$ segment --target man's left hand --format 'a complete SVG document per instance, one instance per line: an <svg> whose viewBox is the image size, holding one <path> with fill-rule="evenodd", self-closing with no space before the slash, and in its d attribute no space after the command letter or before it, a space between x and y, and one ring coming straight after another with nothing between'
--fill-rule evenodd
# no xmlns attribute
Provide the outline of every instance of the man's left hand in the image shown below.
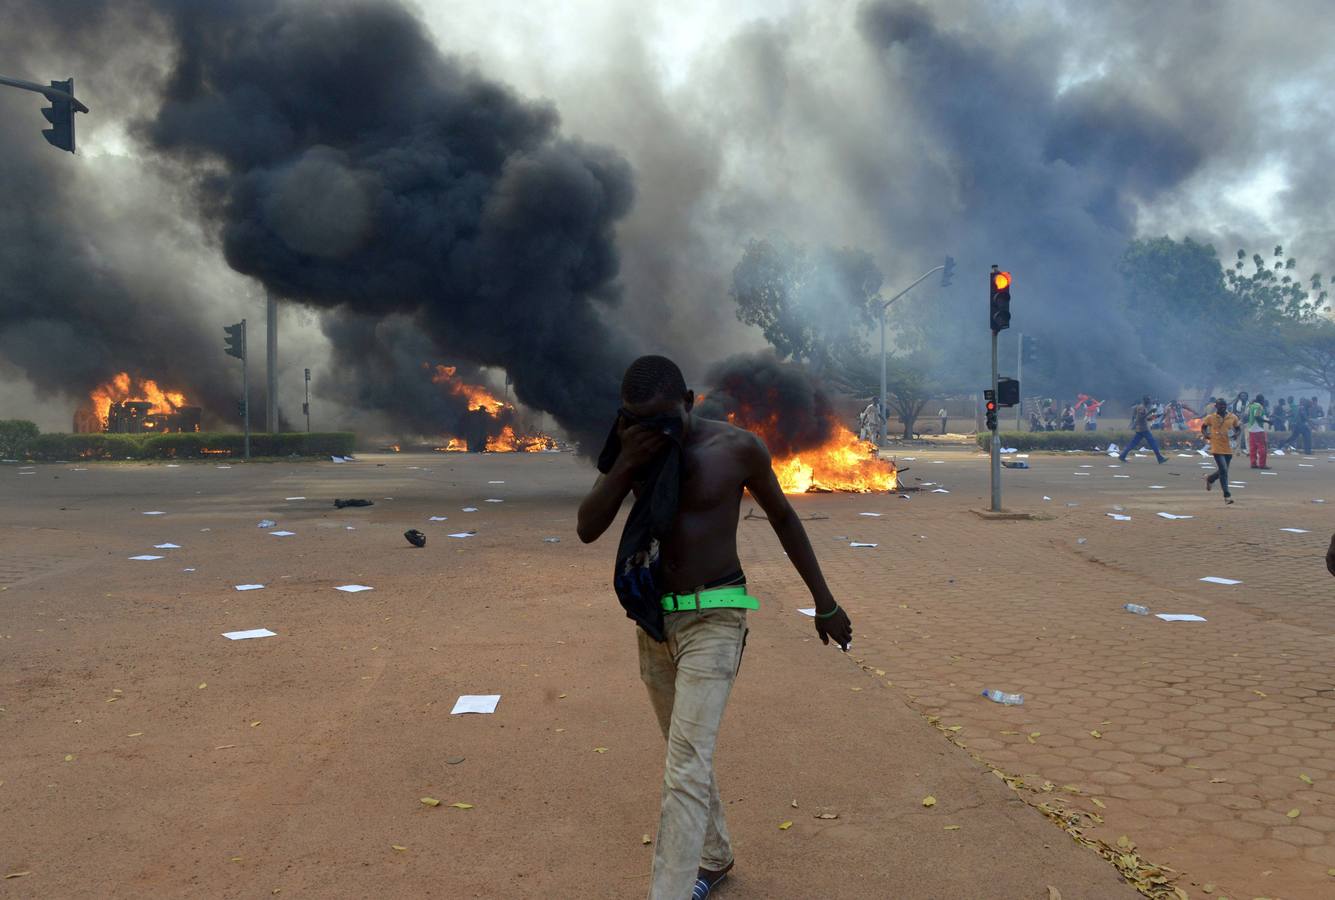
<svg viewBox="0 0 1335 900"><path fill-rule="evenodd" d="M827 645L832 638L842 650L847 651L852 635L852 628L850 618L840 606L830 618L815 618L815 626L822 643Z"/></svg>

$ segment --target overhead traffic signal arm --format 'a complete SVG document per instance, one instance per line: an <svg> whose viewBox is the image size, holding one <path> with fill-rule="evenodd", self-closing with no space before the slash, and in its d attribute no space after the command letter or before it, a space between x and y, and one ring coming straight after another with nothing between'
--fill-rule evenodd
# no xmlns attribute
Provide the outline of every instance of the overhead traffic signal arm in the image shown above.
<svg viewBox="0 0 1335 900"><path fill-rule="evenodd" d="M73 79L62 81L50 81L49 86L0 75L0 84L43 94L51 103L50 107L43 108L43 114L52 127L42 131L45 138L55 147L74 153L75 147L74 114L78 112L87 113L89 108L75 97Z"/></svg>

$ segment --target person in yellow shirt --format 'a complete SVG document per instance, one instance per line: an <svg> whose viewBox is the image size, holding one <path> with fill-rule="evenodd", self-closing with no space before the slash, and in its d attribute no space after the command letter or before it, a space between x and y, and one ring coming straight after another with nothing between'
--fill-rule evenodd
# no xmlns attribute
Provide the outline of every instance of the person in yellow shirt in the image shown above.
<svg viewBox="0 0 1335 900"><path fill-rule="evenodd" d="M1206 491L1211 490L1216 480L1220 482L1224 498L1226 504L1232 504L1233 500L1229 489L1228 472L1233 450L1229 437L1242 429L1239 417L1228 411L1228 403L1221 399L1215 402L1215 411L1202 419L1201 432L1209 440L1209 448L1217 466L1217 472L1206 476Z"/></svg>

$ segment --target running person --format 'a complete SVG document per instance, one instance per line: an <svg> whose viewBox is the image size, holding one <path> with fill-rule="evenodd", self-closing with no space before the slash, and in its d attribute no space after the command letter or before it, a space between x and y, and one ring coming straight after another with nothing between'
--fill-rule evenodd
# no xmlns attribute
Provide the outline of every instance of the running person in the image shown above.
<svg viewBox="0 0 1335 900"><path fill-rule="evenodd" d="M657 616L635 606L640 671L667 745L661 809L649 894L651 900L703 900L733 866L734 859L713 766L716 739L728 696L741 663L747 630L746 610L759 607L748 592L735 545L741 498L746 490L764 511L781 544L814 599L816 633L826 645L832 639L846 651L852 634L852 625L827 586L801 521L781 490L764 443L751 432L694 414L695 397L675 364L660 355L637 358L625 373L616 425L600 462L602 473L579 508L578 535L586 544L599 538L613 522L628 493L638 497L626 526L629 535L644 497L651 497L657 515L662 478L680 473L676 486L668 484L676 512L643 550L624 559L626 534L618 551L617 593L630 614L633 604L625 597L627 572Z"/></svg>
<svg viewBox="0 0 1335 900"><path fill-rule="evenodd" d="M1211 453L1216 463L1217 472L1206 476L1206 491L1211 490L1216 480L1220 482L1224 498L1226 504L1232 504L1233 500L1229 488L1228 474L1233 448L1230 442L1230 434L1236 430L1240 431L1240 423L1238 417L1228 410L1228 402L1221 399L1216 401L1214 412L1206 416L1202 421L1201 432L1209 441Z"/></svg>
<svg viewBox="0 0 1335 900"><path fill-rule="evenodd" d="M1134 433L1133 438L1126 448L1120 453L1120 461L1125 462L1129 453L1142 443L1146 444L1156 455L1157 460L1160 464L1168 462L1161 452L1159 446L1150 430L1149 421L1152 405L1150 396L1145 395L1140 403L1133 408L1131 426Z"/></svg>

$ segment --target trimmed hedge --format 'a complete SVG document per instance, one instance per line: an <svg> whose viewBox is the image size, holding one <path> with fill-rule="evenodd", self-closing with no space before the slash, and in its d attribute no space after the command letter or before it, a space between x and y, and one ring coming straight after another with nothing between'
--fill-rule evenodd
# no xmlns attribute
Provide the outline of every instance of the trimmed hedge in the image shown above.
<svg viewBox="0 0 1335 900"><path fill-rule="evenodd" d="M1082 431L1028 432L1000 432L1001 447L1037 451L1094 450L1096 446L1106 449L1110 442L1126 448L1135 434L1128 430L1101 430L1091 432ZM1151 432L1162 448L1193 450L1206 444L1199 432L1181 431L1163 432L1158 430ZM1313 450L1326 450L1335 448L1335 432L1313 432ZM984 431L977 434L977 443L984 450L990 450L990 432ZM1279 439L1287 438L1289 432L1271 432L1267 435L1271 447L1276 446Z"/></svg>
<svg viewBox="0 0 1335 900"><path fill-rule="evenodd" d="M31 421L14 419L12 420L0 420L0 458L11 459L26 456L32 442L39 434L38 426Z"/></svg>
<svg viewBox="0 0 1335 900"><path fill-rule="evenodd" d="M30 440L26 457L37 460L85 460L239 458L244 456L244 435L236 433L172 433L168 434L41 434ZM321 456L347 455L353 452L355 435L350 432L261 434L251 434L251 457Z"/></svg>

